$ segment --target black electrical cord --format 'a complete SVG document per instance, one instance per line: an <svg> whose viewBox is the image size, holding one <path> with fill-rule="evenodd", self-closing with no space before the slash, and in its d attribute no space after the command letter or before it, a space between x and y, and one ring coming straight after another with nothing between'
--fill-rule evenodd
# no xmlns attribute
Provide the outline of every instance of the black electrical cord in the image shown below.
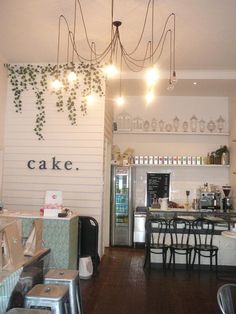
<svg viewBox="0 0 236 314"><path fill-rule="evenodd" d="M170 70L174 77L176 76L175 71L175 22L176 18L174 13L171 13L166 20L159 40L154 50L154 0L148 0L142 30L136 46L130 53L126 51L120 39L119 26L121 25L116 25L115 31L113 24L114 0L112 0L111 11L111 39L109 44L102 53L97 53L95 43L89 41L87 29L80 0L75 0L73 32L70 29L68 21L64 15L60 15L59 19L58 30L57 57L57 72L60 56L60 46L61 26L62 20L64 21L68 32L67 53L67 64L69 60L69 41L72 46L72 65L73 63L75 54L80 62L88 62L92 63L92 58L95 63L102 63L110 52L110 62L114 62L113 57L117 61L119 50L124 62L130 70L136 72L140 71L147 66L145 66L145 62L149 60L152 64L158 62L162 54L167 36L170 32ZM79 10L87 43L90 50L90 59L86 58L79 54L75 41L76 26L77 18L77 2L78 4ZM152 2L152 14L151 37L151 41L149 41L143 58L136 58L132 56L137 50L141 43L147 22L147 19L151 4ZM173 22L172 29L166 29L170 21L173 17ZM160 49L158 56L154 59L154 58L157 53ZM148 46L150 46L150 52L148 55Z"/></svg>

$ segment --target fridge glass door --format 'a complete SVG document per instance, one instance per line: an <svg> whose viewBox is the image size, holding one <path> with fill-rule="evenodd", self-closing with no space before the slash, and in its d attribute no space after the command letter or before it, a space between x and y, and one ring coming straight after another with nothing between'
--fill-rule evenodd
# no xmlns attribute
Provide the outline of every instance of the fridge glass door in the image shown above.
<svg viewBox="0 0 236 314"><path fill-rule="evenodd" d="M131 245L132 238L131 227L130 211L131 205L130 191L131 181L131 172L129 167L118 167L120 166L114 168L114 181L112 215L112 237L111 241L112 245Z"/></svg>
<svg viewBox="0 0 236 314"><path fill-rule="evenodd" d="M115 197L115 222L116 226L123 225L128 225L129 211L129 203L128 178L128 174L126 170L122 173L117 172L116 176Z"/></svg>

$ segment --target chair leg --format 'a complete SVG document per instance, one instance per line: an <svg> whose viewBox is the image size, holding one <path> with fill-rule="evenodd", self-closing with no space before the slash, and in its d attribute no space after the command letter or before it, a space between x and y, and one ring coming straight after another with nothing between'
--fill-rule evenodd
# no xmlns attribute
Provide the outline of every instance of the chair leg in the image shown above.
<svg viewBox="0 0 236 314"><path fill-rule="evenodd" d="M163 270L166 270L166 253L167 253L165 248L162 249L163 263Z"/></svg>
<svg viewBox="0 0 236 314"><path fill-rule="evenodd" d="M192 266L191 268L192 265L191 262L192 252L190 249L189 254L188 267L191 271Z"/></svg>
<svg viewBox="0 0 236 314"><path fill-rule="evenodd" d="M192 264L192 270L194 267L195 260L196 256L196 250L194 250L194 254Z"/></svg>
<svg viewBox="0 0 236 314"><path fill-rule="evenodd" d="M213 251L210 251L210 270L212 270L212 263Z"/></svg>
<svg viewBox="0 0 236 314"><path fill-rule="evenodd" d="M187 250L186 253L186 269L189 270L191 257L191 250Z"/></svg>
<svg viewBox="0 0 236 314"><path fill-rule="evenodd" d="M149 265L149 250L146 246L145 253L145 260L144 261L143 268L146 268L148 262Z"/></svg>
<svg viewBox="0 0 236 314"><path fill-rule="evenodd" d="M198 252L198 270L200 270L201 258L200 249Z"/></svg>
<svg viewBox="0 0 236 314"><path fill-rule="evenodd" d="M175 250L173 250L173 273L175 270Z"/></svg>
<svg viewBox="0 0 236 314"><path fill-rule="evenodd" d="M143 267L144 269L146 267L147 259L147 253L145 249L145 255Z"/></svg>
<svg viewBox="0 0 236 314"><path fill-rule="evenodd" d="M169 269L171 264L172 259L173 251L171 248L170 253L170 257L168 267Z"/></svg>
<svg viewBox="0 0 236 314"><path fill-rule="evenodd" d="M216 251L215 254L215 262L216 274L218 271L218 251Z"/></svg>
<svg viewBox="0 0 236 314"><path fill-rule="evenodd" d="M151 266L151 252L149 249L148 254L148 270L150 270Z"/></svg>

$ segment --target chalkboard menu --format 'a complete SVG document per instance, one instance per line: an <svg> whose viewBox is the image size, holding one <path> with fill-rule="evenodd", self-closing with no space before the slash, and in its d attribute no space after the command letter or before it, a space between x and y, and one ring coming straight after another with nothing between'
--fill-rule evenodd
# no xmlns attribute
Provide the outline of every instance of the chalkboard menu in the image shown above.
<svg viewBox="0 0 236 314"><path fill-rule="evenodd" d="M170 173L147 173L147 206L150 207L151 207L153 200L153 199L156 195L157 198L169 197L170 177Z"/></svg>

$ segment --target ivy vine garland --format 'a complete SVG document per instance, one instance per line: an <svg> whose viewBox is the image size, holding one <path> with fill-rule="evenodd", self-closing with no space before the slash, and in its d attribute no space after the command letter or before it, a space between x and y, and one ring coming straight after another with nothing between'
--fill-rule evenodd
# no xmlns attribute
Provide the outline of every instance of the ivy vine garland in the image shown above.
<svg viewBox="0 0 236 314"><path fill-rule="evenodd" d="M14 98L15 111L18 113L22 113L23 109L22 96L23 92L32 89L34 92L36 99L35 103L37 112L36 114L34 131L39 140L43 140L43 128L46 122L45 101L45 92L49 90L56 94L57 98L56 105L58 112L63 112L67 109L68 118L72 125L77 125L77 115L76 102L79 92L81 96L80 110L83 114L87 114L87 101L86 97L92 92L100 96L104 96L103 87L103 78L104 78L99 65L88 64L84 63L80 63L78 64L72 64L73 70L77 74L77 79L71 84L67 79L69 69L67 64L53 65L34 65L30 64L24 65L10 64L6 64ZM52 90L50 83L57 77L62 83L63 87L57 90Z"/></svg>

